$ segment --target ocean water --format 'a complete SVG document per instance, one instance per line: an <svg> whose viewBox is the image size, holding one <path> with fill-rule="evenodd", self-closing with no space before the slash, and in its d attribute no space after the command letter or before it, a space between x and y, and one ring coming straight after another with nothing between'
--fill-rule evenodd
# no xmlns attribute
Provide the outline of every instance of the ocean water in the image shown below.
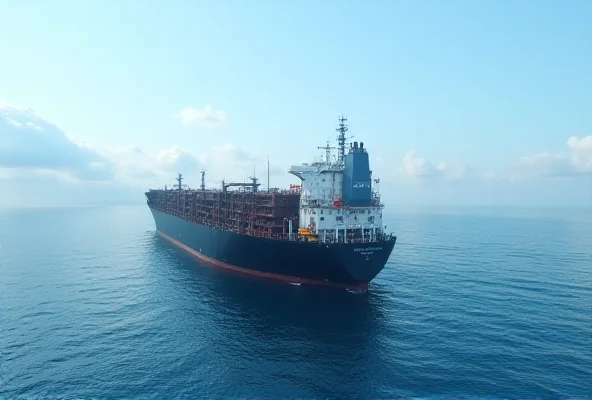
<svg viewBox="0 0 592 400"><path fill-rule="evenodd" d="M142 206L10 210L0 211L0 399L41 398L81 399L168 398L383 398L416 397L592 398L592 213L582 210L479 209L401 210L387 216L387 225L398 233L398 242L388 265L366 294L358 295L334 289L290 285L262 280L204 266L156 236L150 213Z"/></svg>

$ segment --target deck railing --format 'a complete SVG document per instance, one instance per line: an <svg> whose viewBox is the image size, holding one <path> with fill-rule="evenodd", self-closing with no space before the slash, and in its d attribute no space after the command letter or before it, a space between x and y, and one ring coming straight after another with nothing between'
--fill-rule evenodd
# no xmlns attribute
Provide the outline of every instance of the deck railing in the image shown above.
<svg viewBox="0 0 592 400"><path fill-rule="evenodd" d="M159 207L152 207L155 209L178 217L190 222L205 226L211 228L244 235L272 239L276 240L297 241L304 241L326 243L375 243L393 240L396 237L391 234L386 234L381 232L377 232L373 235L365 237L348 237L344 239L342 236L336 238L334 234L330 234L323 237L322 235L316 236L301 234L295 232L291 233L273 233L260 229L244 229L228 224L220 224L213 221L195 216L186 216L179 212L162 209Z"/></svg>

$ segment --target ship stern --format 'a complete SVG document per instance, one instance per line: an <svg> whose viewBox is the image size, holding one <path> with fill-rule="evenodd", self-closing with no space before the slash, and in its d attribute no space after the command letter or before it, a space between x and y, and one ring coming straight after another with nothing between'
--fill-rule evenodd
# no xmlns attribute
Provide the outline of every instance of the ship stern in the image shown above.
<svg viewBox="0 0 592 400"><path fill-rule="evenodd" d="M363 243L347 243L339 245L338 250L343 267L354 283L352 289L365 291L370 283L384 268L388 261L396 243L396 236L388 236L379 242Z"/></svg>

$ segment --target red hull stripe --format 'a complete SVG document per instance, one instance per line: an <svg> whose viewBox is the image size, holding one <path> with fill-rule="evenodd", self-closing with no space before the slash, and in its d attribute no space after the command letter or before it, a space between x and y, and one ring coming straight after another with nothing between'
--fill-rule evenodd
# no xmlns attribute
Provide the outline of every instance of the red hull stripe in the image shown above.
<svg viewBox="0 0 592 400"><path fill-rule="evenodd" d="M211 265L221 268L260 277L272 279L286 282L316 285L343 288L348 289L361 290L363 291L367 289L368 283L350 284L344 284L328 282L312 279L291 276L258 271L241 267L235 266L207 256L189 247L182 243L159 231L157 231L160 236L194 256Z"/></svg>

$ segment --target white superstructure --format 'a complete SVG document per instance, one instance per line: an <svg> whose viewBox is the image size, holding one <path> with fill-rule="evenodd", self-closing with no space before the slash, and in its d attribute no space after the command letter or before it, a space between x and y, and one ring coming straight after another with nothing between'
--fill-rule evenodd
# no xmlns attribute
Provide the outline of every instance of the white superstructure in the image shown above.
<svg viewBox="0 0 592 400"><path fill-rule="evenodd" d="M342 152L336 162L331 162L330 148L327 144L326 155L322 161L309 164L293 165L288 172L302 179L299 216L299 227L308 229L318 240L331 242L338 241L349 241L372 242L377 240L377 236L383 232L382 225L382 204L377 190L373 190L372 197L364 206L350 206L343 203L343 186L345 167L345 152ZM377 178L373 182L378 183Z"/></svg>

